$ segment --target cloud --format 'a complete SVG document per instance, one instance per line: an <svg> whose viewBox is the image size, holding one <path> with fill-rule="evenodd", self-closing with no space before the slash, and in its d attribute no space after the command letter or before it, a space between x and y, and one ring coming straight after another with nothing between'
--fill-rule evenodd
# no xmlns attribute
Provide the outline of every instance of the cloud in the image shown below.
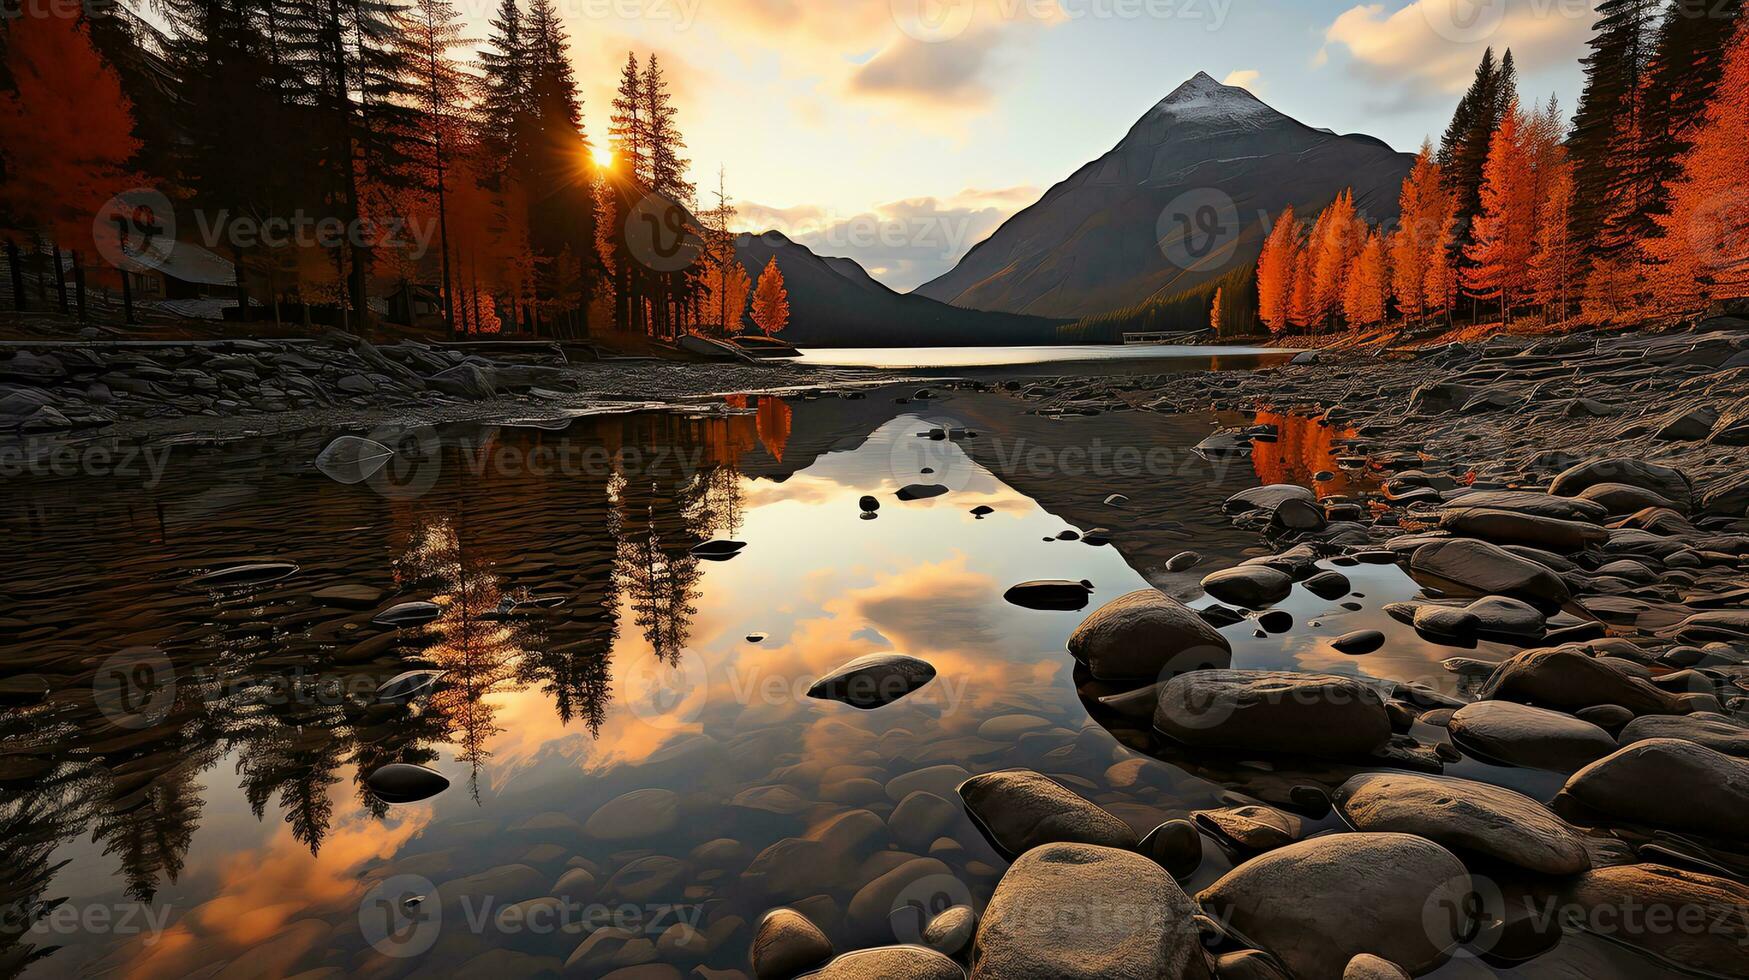
<svg viewBox="0 0 1749 980"><path fill-rule="evenodd" d="M1221 84L1245 88L1257 95L1262 91L1259 83L1261 71L1253 69L1240 69L1230 72L1223 80Z"/></svg>
<svg viewBox="0 0 1749 980"><path fill-rule="evenodd" d="M848 89L852 94L912 100L927 105L980 106L986 104L992 93L986 76L1000 36L994 32L980 32L961 37L950 43L928 43L905 37L896 40L855 71L849 81Z"/></svg>
<svg viewBox="0 0 1749 980"><path fill-rule="evenodd" d="M1510 47L1521 73L1569 63L1583 52L1594 21L1593 0L1417 0L1390 13L1383 3L1355 6L1342 13L1326 28L1324 45L1313 59L1315 67L1328 63L1334 50L1346 51L1349 72L1391 94L1370 107L1385 112L1404 112L1444 103L1467 88L1484 49L1492 46L1498 55Z"/></svg>
<svg viewBox="0 0 1749 980"><path fill-rule="evenodd" d="M851 258L892 289L908 291L948 271L970 248L987 237L1017 211L1037 200L1041 192L1031 185L989 190L968 189L947 198L923 197L891 202L860 214L846 215L811 205L783 208L745 202L738 207L737 225L752 232L776 230L820 255Z"/></svg>

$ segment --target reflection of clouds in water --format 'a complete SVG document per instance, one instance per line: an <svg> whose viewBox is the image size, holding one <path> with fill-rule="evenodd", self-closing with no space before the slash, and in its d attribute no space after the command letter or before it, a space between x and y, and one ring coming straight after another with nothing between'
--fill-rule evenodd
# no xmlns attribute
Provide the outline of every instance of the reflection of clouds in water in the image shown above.
<svg viewBox="0 0 1749 980"><path fill-rule="evenodd" d="M953 558L885 576L875 585L848 593L844 598L850 609L870 622L906 652L917 654L939 650L995 650L1000 637L987 612L990 597L1000 592L992 577L968 570L964 553Z"/></svg>

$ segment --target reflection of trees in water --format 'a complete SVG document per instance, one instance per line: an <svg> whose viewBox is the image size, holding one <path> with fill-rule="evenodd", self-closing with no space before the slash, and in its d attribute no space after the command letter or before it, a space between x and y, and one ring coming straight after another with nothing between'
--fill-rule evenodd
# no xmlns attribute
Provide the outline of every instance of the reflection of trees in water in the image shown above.
<svg viewBox="0 0 1749 980"><path fill-rule="evenodd" d="M1256 441L1252 445L1252 460L1259 479L1265 484L1296 484L1313 488L1320 497L1347 493L1356 488L1349 475L1338 467L1336 459L1340 452L1336 442L1356 437L1354 428L1322 424L1319 419L1299 414L1262 411L1258 413L1254 425L1273 425L1278 433L1275 442ZM1320 471L1330 471L1335 478L1319 483L1312 478Z"/></svg>

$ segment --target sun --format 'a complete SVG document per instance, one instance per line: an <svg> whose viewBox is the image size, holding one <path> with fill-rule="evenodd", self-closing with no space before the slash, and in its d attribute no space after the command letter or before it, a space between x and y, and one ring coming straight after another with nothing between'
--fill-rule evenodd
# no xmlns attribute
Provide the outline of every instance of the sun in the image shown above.
<svg viewBox="0 0 1749 980"><path fill-rule="evenodd" d="M610 169L614 162L614 154L610 148L603 146L598 146L591 149L592 158L598 167L604 169Z"/></svg>

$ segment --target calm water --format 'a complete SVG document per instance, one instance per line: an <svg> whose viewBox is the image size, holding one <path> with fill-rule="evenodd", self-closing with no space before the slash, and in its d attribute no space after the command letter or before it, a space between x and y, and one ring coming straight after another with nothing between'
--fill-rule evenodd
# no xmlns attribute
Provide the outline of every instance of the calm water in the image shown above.
<svg viewBox="0 0 1749 980"><path fill-rule="evenodd" d="M1148 362L1150 370L1166 371L1174 362L1186 370L1249 368L1290 359L1295 351L1279 349L1235 346L1119 345L903 348L848 348L803 350L796 363L832 366L913 369L979 368L1075 364L1081 362L1097 362L1108 369L1112 362Z"/></svg>
<svg viewBox="0 0 1749 980"><path fill-rule="evenodd" d="M1328 468L1331 432L1300 426L1255 460L1207 462L1183 451L1218 424L1213 417L1043 420L1001 396L966 393L901 407L888 389L859 400L733 399L716 413L589 418L561 429L462 426L406 434L401 460L370 481L349 486L317 473L310 460L336 435L176 451L159 474L28 478L7 485L0 596L0 852L8 930L0 935L0 972L34 976L282 976L322 968L365 977L552 974L585 941L599 958L573 970L586 977L653 957L676 967L744 968L751 924L770 906L798 904L844 949L893 942L895 903L985 902L1006 865L958 808L937 826L887 821L902 795L923 787L947 796L966 774L1024 765L1053 775L1143 831L1239 792L1282 802L1293 784L1340 782L1342 771L1299 772L1161 751L1139 781L1107 774L1117 762L1150 756L1147 734L1089 709L1063 644L1085 613L1026 611L1003 602L1008 586L1036 577L1091 580L1096 604L1151 583L1189 597L1200 574L1251 554L1257 540L1229 528L1218 503L1239 488ZM1435 663L1453 653L1496 659L1506 650L1432 647L1376 611L1419 590L1394 567L1352 568L1358 613L1296 591L1293 632L1261 637L1252 622L1229 627L1237 665L1366 672L1458 687ZM928 659L939 677L906 699L871 712L804 696L819 674L860 654L893 650ZM1459 958L1438 976L1650 976L1645 965L1585 938L1514 972ZM430 766L451 784L426 802L387 806L365 789L364 777L393 761ZM431 695L407 706L379 702L375 686L414 667L445 671ZM864 886L909 860L931 860L928 894L892 896ZM1390 631L1389 651L1358 660L1332 653L1327 639L1363 624ZM231 589L198 580L207 571L269 561L296 564L287 576ZM398 630L371 623L378 610L409 599L437 602L438 619ZM1559 777L1463 763L1453 771L1549 793ZM691 548L720 537L748 543L732 561L701 561ZM1176 577L1158 570L1163 558L1192 546L1210 561ZM949 486L946 496L902 504L893 492L920 480ZM1098 525L1112 528L1112 547L1044 539ZM940 423L969 426L978 437L938 443L917 434ZM1194 890L1231 866L1210 843ZM861 495L880 498L878 519L860 519ZM392 921L390 901L425 899Z"/></svg>

